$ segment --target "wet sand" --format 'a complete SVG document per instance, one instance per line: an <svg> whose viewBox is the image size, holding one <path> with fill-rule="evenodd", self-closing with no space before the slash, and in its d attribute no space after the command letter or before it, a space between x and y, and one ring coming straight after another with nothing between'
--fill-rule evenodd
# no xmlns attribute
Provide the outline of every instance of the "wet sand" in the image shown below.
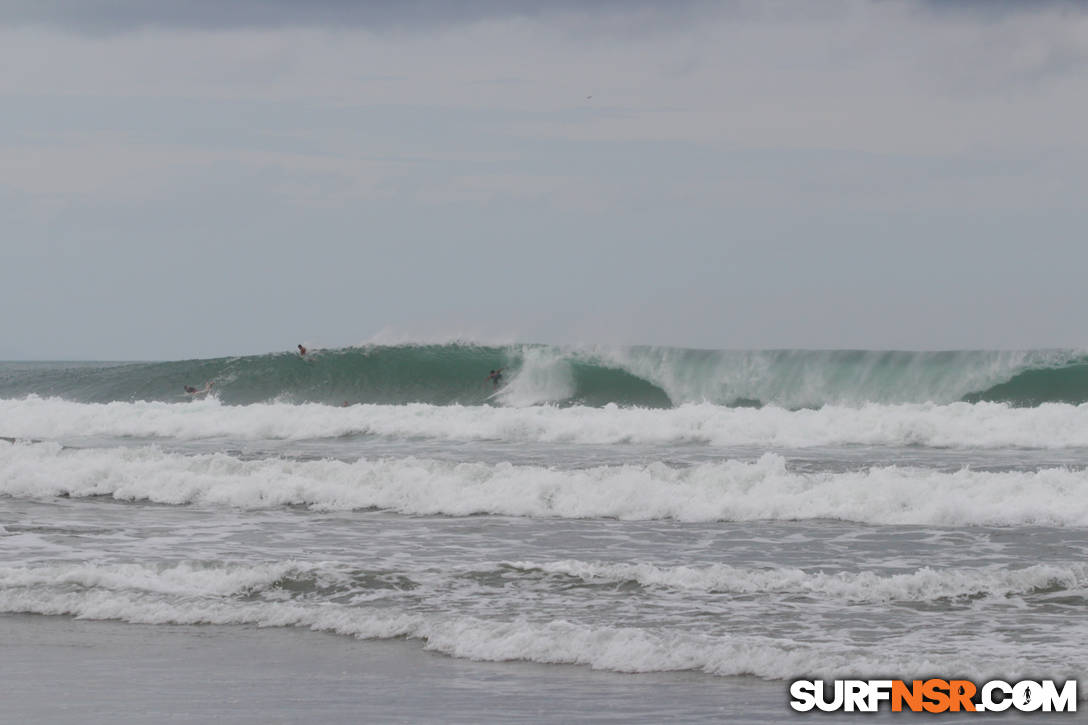
<svg viewBox="0 0 1088 725"><path fill-rule="evenodd" d="M821 723L932 720L931 716L902 713L857 714L795 713L787 705L787 683L744 677L723 678L697 673L619 674L575 666L511 662L475 662L427 652L417 640L361 640L303 629L236 626L143 625L53 616L0 614L0 723L75 724L81 725L173 722L288 723L555 723L604 722L625 723L792 722L812 720ZM1031 722L1078 721L1082 714L1035 715ZM941 723L979 723L978 714L940 716ZM985 720L1015 721L1021 714L984 715Z"/></svg>
<svg viewBox="0 0 1088 725"><path fill-rule="evenodd" d="M226 721L236 723L483 722L723 722L779 699L778 716L788 717L783 683L731 680L693 673L626 675L577 667L514 662L485 663L456 659L424 650L419 642L360 640L306 630L236 626L152 626L33 615L0 615L0 721L15 723L122 723Z"/></svg>

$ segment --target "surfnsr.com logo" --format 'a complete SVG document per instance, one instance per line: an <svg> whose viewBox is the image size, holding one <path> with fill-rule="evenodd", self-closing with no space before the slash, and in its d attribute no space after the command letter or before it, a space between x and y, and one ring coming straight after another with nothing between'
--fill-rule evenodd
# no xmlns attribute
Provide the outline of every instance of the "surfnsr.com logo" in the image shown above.
<svg viewBox="0 0 1088 725"><path fill-rule="evenodd" d="M797 711L807 712L815 708L822 711L876 712L887 702L893 712L907 711L936 713L951 712L999 712L1011 709L1023 712L1077 712L1077 680L1069 679L1059 687L1054 680L1025 680L1013 683L995 679L979 685L967 680L933 678L908 682L901 680L795 680L790 685L790 706Z"/></svg>

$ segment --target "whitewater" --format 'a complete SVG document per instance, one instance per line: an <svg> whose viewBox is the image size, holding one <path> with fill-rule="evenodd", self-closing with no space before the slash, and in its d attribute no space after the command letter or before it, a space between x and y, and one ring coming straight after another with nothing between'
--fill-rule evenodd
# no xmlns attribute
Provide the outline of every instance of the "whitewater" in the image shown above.
<svg viewBox="0 0 1088 725"><path fill-rule="evenodd" d="M345 663L379 661L402 681L515 680L537 693L576 692L580 709L620 707L600 692L647 692L698 722L723 715L770 723L785 718L788 683L794 678L849 677L1086 678L1088 666L1088 359L1082 351L741 351L453 343L362 347L205 360L0 363L0 620L15 639L46 622L94 623L131 640L134 653L166 636L195 643L206 637L291 636L299 657L339 652ZM572 712L538 706L526 719L563 722Z"/></svg>

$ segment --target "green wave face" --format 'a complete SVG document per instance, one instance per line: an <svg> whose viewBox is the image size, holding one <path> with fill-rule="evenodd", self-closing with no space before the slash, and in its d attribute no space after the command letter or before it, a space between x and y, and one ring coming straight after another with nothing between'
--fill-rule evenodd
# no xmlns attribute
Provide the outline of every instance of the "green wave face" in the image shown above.
<svg viewBox="0 0 1088 725"><path fill-rule="evenodd" d="M511 384L521 372L530 378L540 369L523 370L525 357L543 346L405 345L315 351L304 357L290 353L214 359L142 363L0 363L0 397L55 396L80 402L151 400L172 402L193 397L183 391L186 385L201 389L211 381L213 394L226 404L247 404L277 400L286 402L403 404L417 402L438 405L504 403L518 391ZM672 403L660 388L623 370L603 367L571 358L556 358L551 367L561 366L565 385L552 396L546 389L529 401L602 406L612 402L645 407L668 407ZM499 386L487 379L491 370L504 369Z"/></svg>
<svg viewBox="0 0 1088 725"><path fill-rule="evenodd" d="M1059 403L1082 404L1088 402L1088 363L1072 363L1063 367L1029 369L1015 375L1006 382L1000 383L980 392L967 394L963 399L967 402L989 401L994 402L1007 402L1020 406L1034 406L1046 403Z"/></svg>
<svg viewBox="0 0 1088 725"><path fill-rule="evenodd" d="M226 405L273 401L337 405L347 403L466 405L560 405L665 407L702 402L735 406L771 404L791 408L843 405L999 401L1027 407L1047 402L1088 403L1088 359L1076 351L951 351L947 352L774 350L770 351L727 351L656 347L562 347L542 345L487 346L466 344L375 346L313 351L303 358L293 352L218 359L139 363L0 363L0 397L53 396L81 402L149 400L176 402L192 398L183 391L185 385L201 388L210 381L214 395ZM489 371L503 367L503 379L499 387L487 380Z"/></svg>

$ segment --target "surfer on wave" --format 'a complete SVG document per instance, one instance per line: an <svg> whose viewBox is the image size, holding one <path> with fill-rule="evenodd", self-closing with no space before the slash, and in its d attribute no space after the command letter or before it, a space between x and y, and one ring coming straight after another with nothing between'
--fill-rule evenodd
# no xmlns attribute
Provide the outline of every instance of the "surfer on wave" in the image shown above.
<svg viewBox="0 0 1088 725"><path fill-rule="evenodd" d="M300 357L304 357L306 355L307 351L307 350L302 344L298 344L297 346L300 356Z"/></svg>
<svg viewBox="0 0 1088 725"><path fill-rule="evenodd" d="M503 368L498 369L490 371L488 377L487 375L487 380L492 381L496 389L500 384L502 380L502 374Z"/></svg>
<svg viewBox="0 0 1088 725"><path fill-rule="evenodd" d="M184 387L185 392L190 395L198 395L206 393L210 391L213 385L213 381L208 381L203 389L198 389L192 386L186 385Z"/></svg>

